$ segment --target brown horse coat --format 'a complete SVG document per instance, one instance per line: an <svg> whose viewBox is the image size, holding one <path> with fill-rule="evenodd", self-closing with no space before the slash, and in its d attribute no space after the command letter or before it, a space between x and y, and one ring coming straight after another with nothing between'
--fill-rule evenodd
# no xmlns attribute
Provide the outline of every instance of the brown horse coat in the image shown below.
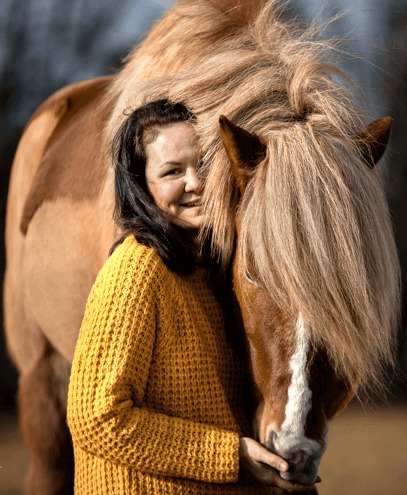
<svg viewBox="0 0 407 495"><path fill-rule="evenodd" d="M75 84L63 89L52 96L38 109L28 124L17 151L10 182L7 218L6 245L9 257L8 266L13 265L13 270L6 270L6 328L26 328L22 346L21 334L7 333L7 340L10 352L17 366L23 373L29 368L39 349L40 333L33 326L40 328L46 337L68 362L72 360L74 349L88 294L98 272L107 258L109 249L114 239L114 227L112 219L113 197L103 202L109 206L100 207L104 198L104 184L108 179L102 146L102 128L109 114L106 105L101 105L101 99L110 78L104 77ZM41 254L46 244L46 257ZM24 299L15 295L23 293ZM23 264L18 263L23 258Z"/></svg>

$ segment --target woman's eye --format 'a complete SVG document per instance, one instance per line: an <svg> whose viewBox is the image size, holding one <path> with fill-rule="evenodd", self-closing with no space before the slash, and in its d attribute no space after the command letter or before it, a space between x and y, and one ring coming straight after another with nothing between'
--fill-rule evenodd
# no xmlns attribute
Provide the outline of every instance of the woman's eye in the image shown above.
<svg viewBox="0 0 407 495"><path fill-rule="evenodd" d="M163 175L166 176L177 175L181 173L181 170L179 169L172 169L168 171Z"/></svg>

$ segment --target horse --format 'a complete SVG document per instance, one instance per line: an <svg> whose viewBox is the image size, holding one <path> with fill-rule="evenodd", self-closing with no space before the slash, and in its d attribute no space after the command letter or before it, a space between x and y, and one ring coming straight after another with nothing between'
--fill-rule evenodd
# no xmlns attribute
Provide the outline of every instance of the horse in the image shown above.
<svg viewBox="0 0 407 495"><path fill-rule="evenodd" d="M56 495L72 491L72 447L66 423L66 402L70 368L88 294L119 233L113 220L114 198L114 174L109 152L110 143L130 111L143 103L162 98L184 103L197 117L195 127L204 156L200 172L204 183L203 204L206 214L201 240L211 230L212 252L225 273L232 271L232 289L244 333L243 338L254 397L253 436L269 450L285 458L291 468L281 477L307 485L314 483L326 444L329 421L356 395L383 382L383 370L392 361L399 302L399 267L391 223L380 177L375 166L386 149L393 120L384 117L365 127L348 78L329 57L341 51L340 41L325 41L322 36L322 26L305 26L291 19L277 0L179 0L155 25L145 40L129 54L122 70L115 75L96 78L61 89L40 106L25 128L13 163L7 203L6 230L7 263L4 284L5 331L8 351L20 374L18 396L21 433L31 459L27 480L29 494Z"/></svg>

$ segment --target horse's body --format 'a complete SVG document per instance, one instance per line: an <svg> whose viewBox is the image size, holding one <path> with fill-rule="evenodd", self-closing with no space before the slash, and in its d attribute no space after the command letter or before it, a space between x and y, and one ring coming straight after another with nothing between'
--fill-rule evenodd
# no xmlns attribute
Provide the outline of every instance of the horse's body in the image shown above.
<svg viewBox="0 0 407 495"><path fill-rule="evenodd" d="M205 191L208 225L214 232L214 246L226 264L234 257L234 286L244 322L258 407L253 425L260 442L289 460L291 469L287 477L305 483L314 483L326 439L327 423L349 400L359 384L376 375L379 363L389 359L398 290L398 266L388 215L376 174L366 166L382 156L391 122L382 122L361 133L360 123L346 107L348 102L323 73L333 68L311 57L312 43L302 52L300 48L308 41L288 34L295 27L281 22L273 1L264 8L262 0L235 7L234 2L182 1L160 21L118 75L75 84L56 93L38 109L23 134L13 166L8 199L6 233L7 265L4 288L7 347L20 373L19 402L22 431L30 456L29 493L62 494L69 488L70 441L65 421L66 397L70 366L87 296L117 234L112 218L114 196L113 173L107 155L108 145L125 117L124 112L144 101L164 97L183 102L198 116L197 128L207 158ZM271 174L280 170L272 165L279 162L289 185L276 192ZM220 124L227 155L222 148L217 119L222 112L253 134L245 133L224 119ZM298 142L298 155L308 160L306 172L293 150L288 160L285 155ZM237 252L232 251L237 228ZM265 69L277 74L274 81ZM324 108L326 98L335 100Z"/></svg>
<svg viewBox="0 0 407 495"><path fill-rule="evenodd" d="M101 206L101 195L106 172L101 151L100 129L93 120L100 97L108 79L97 79L62 90L40 107L31 120L25 132L16 155L10 183L6 238L8 257L5 297L6 303L6 328L20 328L27 333L23 337L12 332L7 334L9 348L21 373L26 373L32 366L35 346L31 340L40 340L42 332L68 363L72 360L78 331L83 315L83 308L94 280L104 262L114 237L109 202ZM101 126L105 117L101 115L95 118ZM17 323L21 318L25 322Z"/></svg>
<svg viewBox="0 0 407 495"><path fill-rule="evenodd" d="M69 485L67 475L72 468L69 436L66 424L66 401L70 367L87 297L97 274L104 263L115 236L111 215L112 193L104 196L103 187L106 171L102 153L101 129L106 118L98 108L101 95L109 79L103 78L75 85L59 92L42 105L30 121L22 138L14 161L8 199L6 232L7 264L4 287L5 326L8 349L20 373L19 392L20 425L26 445L31 454L29 486L33 493L65 493Z"/></svg>

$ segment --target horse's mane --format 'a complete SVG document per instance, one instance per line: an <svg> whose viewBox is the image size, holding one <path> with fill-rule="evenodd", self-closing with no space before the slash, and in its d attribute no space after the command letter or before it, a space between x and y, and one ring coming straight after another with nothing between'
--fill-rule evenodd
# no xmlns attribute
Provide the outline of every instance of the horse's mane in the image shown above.
<svg viewBox="0 0 407 495"><path fill-rule="evenodd" d="M234 123L255 134L268 146L267 158L258 166L240 203L241 217L238 246L245 264L248 257L255 268L259 284L268 290L282 310L293 315L300 313L311 329L314 346L324 346L336 370L354 386L378 383L384 363L391 362L398 309L399 269L390 219L378 173L367 168L354 138L363 128L360 114L345 84L347 77L328 59L342 50L340 42L323 40L320 28L313 24L306 28L295 21L286 19L281 4L275 0L243 2L200 0L181 0L154 28L145 42L129 55L126 66L112 85L108 99L117 102L105 134L109 141L125 117L123 111L164 96L175 102L182 102L197 115L202 149L207 150L202 171L205 182L204 195L208 227L212 228L215 253L227 267L233 253L237 203L236 186L219 136L218 119L222 113Z"/></svg>

